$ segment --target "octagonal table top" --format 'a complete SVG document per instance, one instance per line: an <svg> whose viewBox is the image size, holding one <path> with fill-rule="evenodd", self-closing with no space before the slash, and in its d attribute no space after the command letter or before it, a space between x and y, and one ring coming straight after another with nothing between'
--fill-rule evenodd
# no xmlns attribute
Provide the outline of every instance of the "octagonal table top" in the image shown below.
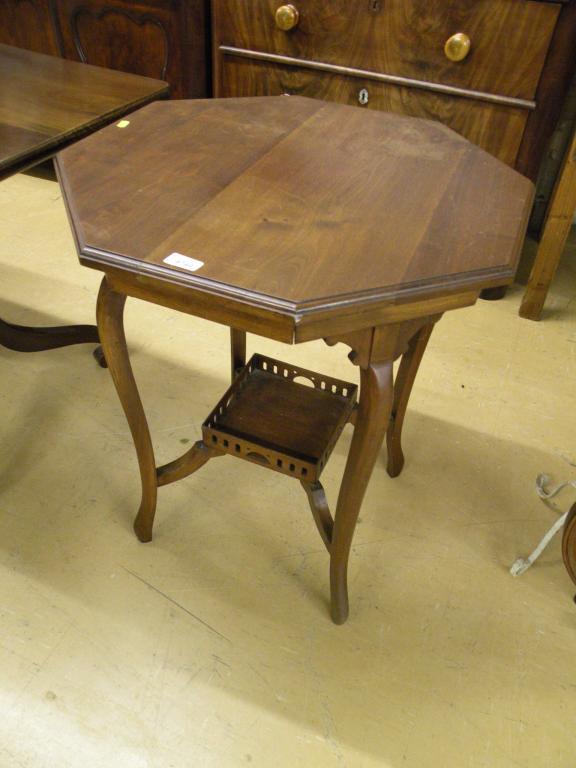
<svg viewBox="0 0 576 768"><path fill-rule="evenodd" d="M474 292L512 282L534 193L529 180L439 123L292 96L275 97L155 102L130 115L129 123L109 126L60 153L57 166L81 262L101 270L134 275L150 283L179 286L180 296L201 296L203 305L218 301L234 302L265 315L280 314L292 326L343 312L370 313L384 307L460 292Z"/></svg>

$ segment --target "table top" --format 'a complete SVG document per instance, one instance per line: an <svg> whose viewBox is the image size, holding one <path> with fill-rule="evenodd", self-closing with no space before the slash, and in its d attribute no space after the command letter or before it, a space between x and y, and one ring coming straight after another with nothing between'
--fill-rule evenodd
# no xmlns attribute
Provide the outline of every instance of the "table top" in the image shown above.
<svg viewBox="0 0 576 768"><path fill-rule="evenodd" d="M37 164L76 139L167 93L168 85L161 81L80 63L0 44L0 179Z"/></svg>
<svg viewBox="0 0 576 768"><path fill-rule="evenodd" d="M154 103L133 114L125 130L112 125L59 154L57 165L81 260L86 265L179 286L180 294L203 305L192 313L210 315L206 308L216 302L235 302L239 311L253 311L269 318L281 315L292 327L349 312L370 316L387 306L506 284L513 279L534 191L528 180L439 123L292 96Z"/></svg>

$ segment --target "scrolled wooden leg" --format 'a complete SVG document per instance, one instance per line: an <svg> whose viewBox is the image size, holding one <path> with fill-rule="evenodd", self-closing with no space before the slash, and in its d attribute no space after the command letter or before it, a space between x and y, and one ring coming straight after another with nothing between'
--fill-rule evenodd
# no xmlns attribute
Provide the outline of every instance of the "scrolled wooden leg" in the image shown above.
<svg viewBox="0 0 576 768"><path fill-rule="evenodd" d="M565 566L573 582L576 584L576 504L574 504L570 510L566 521L564 525L562 541L562 553Z"/></svg>
<svg viewBox="0 0 576 768"><path fill-rule="evenodd" d="M49 350L82 343L99 343L99 338L96 326L90 325L78 325L51 327L29 327L12 324L0 319L0 345L12 350L22 352L32 352Z"/></svg>
<svg viewBox="0 0 576 768"><path fill-rule="evenodd" d="M318 530L323 541L329 552L331 551L331 545L334 522L330 512L324 489L322 485L319 481L309 482L301 480L301 484L307 495L312 514Z"/></svg>
<svg viewBox="0 0 576 768"><path fill-rule="evenodd" d="M231 352L231 377L233 381L240 368L243 368L246 362L246 332L232 328L230 330Z"/></svg>
<svg viewBox="0 0 576 768"><path fill-rule="evenodd" d="M361 504L388 425L393 399L393 369L392 362L370 364L361 370L360 402L351 445L344 474L340 488L332 533L330 567L331 599L331 616L336 625L346 622L349 609L347 583L347 568L350 549Z"/></svg>
<svg viewBox="0 0 576 768"><path fill-rule="evenodd" d="M123 313L126 296L111 289L105 276L98 295L97 312L98 330L106 361L130 428L137 454L142 486L142 501L134 525L135 532L140 541L147 542L151 540L157 496L157 483L154 453L146 418L130 363L123 326Z"/></svg>
<svg viewBox="0 0 576 768"><path fill-rule="evenodd" d="M195 443L190 450L175 460L156 469L157 481L157 486L161 486L169 484L186 477L198 470L212 458L224 455L221 451L216 450L208 446L201 440Z"/></svg>
<svg viewBox="0 0 576 768"><path fill-rule="evenodd" d="M434 326L434 322L424 326L411 339L407 350L402 357L394 385L394 398L390 422L386 435L388 459L387 464L387 472L392 477L397 477L401 472L404 465L404 457L401 442L402 428L407 407L416 376Z"/></svg>

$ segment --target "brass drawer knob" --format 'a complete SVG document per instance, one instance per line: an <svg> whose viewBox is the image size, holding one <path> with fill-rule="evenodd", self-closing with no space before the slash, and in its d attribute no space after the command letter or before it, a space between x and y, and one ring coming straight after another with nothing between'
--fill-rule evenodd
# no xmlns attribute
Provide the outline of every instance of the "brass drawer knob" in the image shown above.
<svg viewBox="0 0 576 768"><path fill-rule="evenodd" d="M275 21L278 28L284 31L288 31L296 27L299 21L299 11L293 4L281 5L276 11Z"/></svg>
<svg viewBox="0 0 576 768"><path fill-rule="evenodd" d="M464 33L456 33L449 38L446 42L444 49L445 54L448 59L454 62L458 62L464 60L469 54L471 46L471 39Z"/></svg>

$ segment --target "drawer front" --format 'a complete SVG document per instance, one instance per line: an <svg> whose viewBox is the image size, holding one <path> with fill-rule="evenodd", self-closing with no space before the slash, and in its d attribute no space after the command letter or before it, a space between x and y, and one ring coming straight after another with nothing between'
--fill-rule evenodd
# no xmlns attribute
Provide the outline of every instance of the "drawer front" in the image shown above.
<svg viewBox="0 0 576 768"><path fill-rule="evenodd" d="M279 30L274 17L282 3L278 0L214 0L215 46L224 45L347 66L529 100L534 97L560 8L559 4L526 0L353 0L295 0L290 4L298 10L297 26L288 31ZM466 58L459 61L451 61L445 52L446 42L457 33L465 33L471 42ZM463 55L466 45L457 45L455 41L450 54Z"/></svg>
<svg viewBox="0 0 576 768"><path fill-rule="evenodd" d="M528 114L526 110L433 93L352 77L315 72L307 69L262 63L243 58L224 57L221 65L222 86L218 95L223 97L242 96L266 96L287 93L392 112L440 121L513 167L518 152Z"/></svg>
<svg viewBox="0 0 576 768"><path fill-rule="evenodd" d="M56 36L53 27L48 4L48 0L38 0L34 2L22 2L22 0L0 0L0 43L11 45L38 52L53 55L59 55L59 51Z"/></svg>

